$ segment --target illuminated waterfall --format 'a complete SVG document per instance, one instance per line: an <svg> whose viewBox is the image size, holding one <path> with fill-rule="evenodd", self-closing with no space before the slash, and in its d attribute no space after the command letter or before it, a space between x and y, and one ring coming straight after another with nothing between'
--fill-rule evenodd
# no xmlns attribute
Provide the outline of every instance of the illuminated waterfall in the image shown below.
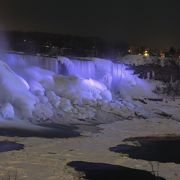
<svg viewBox="0 0 180 180"><path fill-rule="evenodd" d="M129 79L135 81L136 76L132 76L133 72L129 70L126 70L127 67L125 65L111 62L110 60L106 60L97 58L89 59L91 60L86 60L70 59L65 57L61 57L55 58L31 55L20 54L10 53L6 53L8 54L1 55L1 59L3 60L15 71L21 68L29 66L37 66L54 72L57 74L61 74L67 76L75 76L86 79L92 79L96 80L105 84L108 88L113 89L120 84L123 79Z"/></svg>

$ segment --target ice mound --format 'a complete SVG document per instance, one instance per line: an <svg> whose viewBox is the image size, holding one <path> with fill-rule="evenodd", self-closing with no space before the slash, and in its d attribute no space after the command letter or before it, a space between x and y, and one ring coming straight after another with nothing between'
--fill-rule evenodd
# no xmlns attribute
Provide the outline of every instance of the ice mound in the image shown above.
<svg viewBox="0 0 180 180"><path fill-rule="evenodd" d="M31 67L26 67L22 69L19 69L17 73L27 81L30 86L31 89L37 91L35 90L44 91L43 87L44 88L49 89L53 86L54 81L53 80L53 76L55 73L51 71L44 69L43 69L39 67L29 66Z"/></svg>
<svg viewBox="0 0 180 180"><path fill-rule="evenodd" d="M4 119L14 119L14 116L15 114L13 106L9 103L5 103L5 105L4 103L0 109L1 114Z"/></svg>
<svg viewBox="0 0 180 180"><path fill-rule="evenodd" d="M0 112L1 116L6 119L12 119L16 117L25 118L34 118L43 120L52 118L56 115L61 112L71 112L76 111L73 106L72 102L78 102L78 103L94 101L94 102L98 100L111 101L112 97L111 93L104 84L95 80L91 79L86 79L73 76L66 76L58 75L50 71L43 69L39 67L25 67L17 71L18 75L4 62L0 61L0 104L1 105Z"/></svg>
<svg viewBox="0 0 180 180"><path fill-rule="evenodd" d="M130 71L126 71L123 76L119 79L114 80L113 90L115 93L119 93L120 97L124 99L129 99L129 100L133 98L146 97L154 97L155 95L153 92L154 88L155 90L155 85L147 81L148 80L141 79L136 75L132 74L134 73Z"/></svg>
<svg viewBox="0 0 180 180"><path fill-rule="evenodd" d="M49 70L50 68L43 69L47 62L35 62L31 58L31 63L24 63L24 59L19 60L19 66L14 62L8 61L9 66L4 62L0 61L0 119L4 118L5 119L26 119L37 122L41 121L56 120L59 122L61 120L71 122L80 119L93 119L96 117L100 119L103 115L99 114L104 114L108 116L103 118L109 120L110 116L106 113L112 113L119 117L129 117L133 114L129 108L124 108L125 105L119 104L115 97L120 97L127 100L137 97L147 96L151 95L153 86L148 82L139 78L135 75L133 75L133 71L127 70L125 65L121 64L116 64L108 60L96 58L86 61L73 60L63 57L56 60L58 61L53 60L52 64L48 64L55 66L58 73ZM34 65L40 63L39 67ZM10 68L12 66L13 70Z"/></svg>
<svg viewBox="0 0 180 180"><path fill-rule="evenodd" d="M152 90L155 88L151 84L145 80L140 79L138 76L134 75L132 70L129 70L127 66L123 64L118 63L114 63L111 61L106 59L96 58L89 58L85 60L87 61L81 60L72 60L67 58L61 57L59 57L60 73L67 76L76 76L82 78L86 77L86 79L91 79L95 80L100 83L104 84L113 94L115 93L119 93L123 99L124 98L129 99L129 98L143 96L152 96Z"/></svg>
<svg viewBox="0 0 180 180"><path fill-rule="evenodd" d="M85 99L89 100L93 100L104 99L110 101L112 100L112 96L110 92L105 85L95 80L89 79L84 79L73 76L67 76L57 75L59 76L54 76L55 86L54 91L60 96L73 100L77 100L81 101Z"/></svg>
<svg viewBox="0 0 180 180"><path fill-rule="evenodd" d="M17 111L22 112L23 115L27 116L31 116L32 112L34 109L34 105L36 104L37 100L37 99L33 94L29 92L28 85L28 84L21 76L21 78L17 75L10 69L8 65L1 61L0 62L0 90L1 88L0 95L0 103L9 103L13 105Z"/></svg>

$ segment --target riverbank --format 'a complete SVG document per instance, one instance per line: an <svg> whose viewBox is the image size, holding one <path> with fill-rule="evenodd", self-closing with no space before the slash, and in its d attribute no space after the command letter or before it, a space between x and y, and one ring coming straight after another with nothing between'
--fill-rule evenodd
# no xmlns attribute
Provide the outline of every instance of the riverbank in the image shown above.
<svg viewBox="0 0 180 180"><path fill-rule="evenodd" d="M100 131L96 133L89 132L80 137L72 138L55 138L51 139L35 137L9 137L1 136L0 140L9 140L24 144L26 149L19 151L6 152L0 154L0 176L5 177L8 172L13 172L17 171L18 180L43 180L41 179L56 180L62 179L71 180L78 179L81 173L75 171L74 169L67 166L68 163L74 161L82 161L98 163L106 163L135 169L144 170L151 172L152 170L152 164L156 171L157 162L148 162L150 161L131 159L126 155L122 155L110 151L109 148L121 144L124 139L132 137L155 136L159 136L171 134L179 135L180 123L170 119L153 118L151 119L137 119L118 121L108 124L103 124L99 125ZM159 163L159 176L171 180L178 180L180 176L179 172L180 168L180 164L170 163Z"/></svg>

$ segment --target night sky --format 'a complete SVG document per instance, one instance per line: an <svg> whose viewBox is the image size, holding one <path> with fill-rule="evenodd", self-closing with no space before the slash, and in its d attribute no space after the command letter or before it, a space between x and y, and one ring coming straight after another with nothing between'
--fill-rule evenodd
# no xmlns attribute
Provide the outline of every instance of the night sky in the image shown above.
<svg viewBox="0 0 180 180"><path fill-rule="evenodd" d="M180 48L180 0L105 0L32 0L0 0L0 19L1 29L28 31L37 31L86 36L98 36L110 41L124 41L139 45L144 45L152 47L165 47L174 46Z"/></svg>

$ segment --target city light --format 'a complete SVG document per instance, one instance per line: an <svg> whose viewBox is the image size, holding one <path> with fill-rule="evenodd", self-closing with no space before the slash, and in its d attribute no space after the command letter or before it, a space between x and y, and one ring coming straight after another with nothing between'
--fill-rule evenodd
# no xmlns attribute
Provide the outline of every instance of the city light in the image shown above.
<svg viewBox="0 0 180 180"><path fill-rule="evenodd" d="M145 50L144 53L144 57L149 57L149 53L148 50Z"/></svg>

